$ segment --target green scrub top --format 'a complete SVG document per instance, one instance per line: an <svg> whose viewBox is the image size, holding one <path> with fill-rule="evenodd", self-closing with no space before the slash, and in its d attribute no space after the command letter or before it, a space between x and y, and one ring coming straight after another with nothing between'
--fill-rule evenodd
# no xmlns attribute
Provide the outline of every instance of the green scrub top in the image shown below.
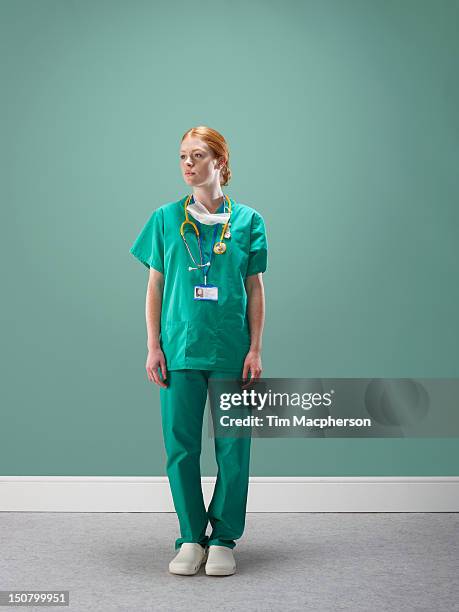
<svg viewBox="0 0 459 612"><path fill-rule="evenodd" d="M240 371L250 346L250 337L247 313L247 295L244 283L246 277L265 271L267 267L267 241L264 221L261 215L251 207L231 200L231 237L223 240L227 248L224 254L213 254L206 284L218 286L218 301L194 300L194 286L204 284L202 269L189 271L189 266L195 267L180 233L180 227L185 218L184 207L186 196L178 201L165 204L154 210L130 249L131 253L148 268L152 267L164 275L164 285L161 318L160 345L164 353L168 370L188 369ZM215 226L201 224L188 213L189 220L196 224L201 234L203 257L203 263L208 262ZM197 237L191 225L185 224L184 229L188 245L196 262L200 262ZM216 241L220 240L223 225L218 223ZM223 203L217 212L224 212Z"/></svg>

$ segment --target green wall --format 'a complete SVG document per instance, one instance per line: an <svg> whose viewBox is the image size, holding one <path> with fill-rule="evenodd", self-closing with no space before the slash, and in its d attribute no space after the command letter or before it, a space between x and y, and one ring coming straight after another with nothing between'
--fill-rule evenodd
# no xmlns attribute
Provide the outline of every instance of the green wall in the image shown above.
<svg viewBox="0 0 459 612"><path fill-rule="evenodd" d="M0 7L1 74L2 384L0 467L1 475L166 475L157 387L147 381L144 305L148 271L127 251L153 209L188 193L177 164L180 138L187 128L204 123L221 131L230 142L233 177L227 195L260 211L266 220L270 252L265 282L267 306L263 359L265 377L459 377L458 195L459 9L458 1L266 1L218 0L198 2L172 1L1 0ZM258 476L459 475L459 439L296 439L254 439L251 474ZM202 474L217 472L205 420Z"/></svg>

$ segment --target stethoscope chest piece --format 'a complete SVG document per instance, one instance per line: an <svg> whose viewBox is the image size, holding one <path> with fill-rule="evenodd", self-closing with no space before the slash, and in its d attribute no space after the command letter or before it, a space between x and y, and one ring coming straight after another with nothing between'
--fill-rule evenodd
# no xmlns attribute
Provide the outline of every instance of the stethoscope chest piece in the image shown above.
<svg viewBox="0 0 459 612"><path fill-rule="evenodd" d="M213 251L217 254L223 254L226 250L226 245L222 242L218 242L214 245Z"/></svg>

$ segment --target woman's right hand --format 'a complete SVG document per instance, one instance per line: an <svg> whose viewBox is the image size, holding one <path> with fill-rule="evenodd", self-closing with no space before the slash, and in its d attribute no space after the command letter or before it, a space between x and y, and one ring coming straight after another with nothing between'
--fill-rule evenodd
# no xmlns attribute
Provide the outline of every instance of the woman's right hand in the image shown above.
<svg viewBox="0 0 459 612"><path fill-rule="evenodd" d="M160 379L158 372L158 368L162 369L161 370L162 378L166 381L167 373L165 358L163 352L159 346L157 348L149 350L146 363L146 367L147 375L150 381L155 383L161 387L167 388L167 384Z"/></svg>

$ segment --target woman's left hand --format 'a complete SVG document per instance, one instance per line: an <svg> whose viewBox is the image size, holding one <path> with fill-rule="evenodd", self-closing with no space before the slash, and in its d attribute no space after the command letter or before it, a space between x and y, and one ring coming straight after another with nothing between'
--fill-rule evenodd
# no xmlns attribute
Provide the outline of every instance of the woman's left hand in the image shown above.
<svg viewBox="0 0 459 612"><path fill-rule="evenodd" d="M259 351L254 350L250 350L247 354L244 363L243 369L243 373L242 377L244 381L247 380L247 384L243 384L241 388L246 388L252 384L252 382L259 377L262 371L261 354ZM248 380L248 374L250 370L251 376L250 380Z"/></svg>

